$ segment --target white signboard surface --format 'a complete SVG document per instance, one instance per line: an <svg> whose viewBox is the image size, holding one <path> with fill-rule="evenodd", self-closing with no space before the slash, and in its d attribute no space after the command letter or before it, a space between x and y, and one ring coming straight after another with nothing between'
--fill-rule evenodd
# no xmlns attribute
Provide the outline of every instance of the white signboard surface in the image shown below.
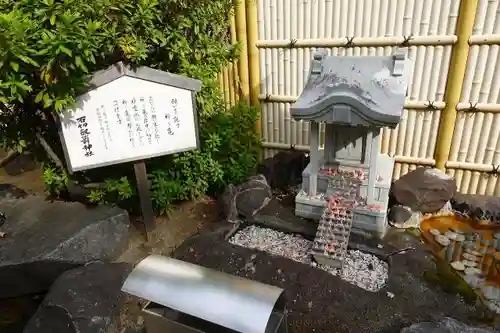
<svg viewBox="0 0 500 333"><path fill-rule="evenodd" d="M193 104L192 91L156 83L128 76L123 76L79 97L74 109L65 111L60 115L61 125L61 137L70 171L76 171L165 155L197 148L198 143L196 118Z"/></svg>

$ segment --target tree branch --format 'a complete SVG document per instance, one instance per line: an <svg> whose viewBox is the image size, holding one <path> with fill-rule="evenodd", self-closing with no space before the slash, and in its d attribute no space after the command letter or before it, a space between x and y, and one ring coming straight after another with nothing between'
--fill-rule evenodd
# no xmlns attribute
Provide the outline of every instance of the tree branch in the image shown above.
<svg viewBox="0 0 500 333"><path fill-rule="evenodd" d="M44 149L48 155L49 157L56 166L62 169L64 169L64 165L60 158L58 156L47 142L43 136L38 132L35 134L37 139Z"/></svg>
<svg viewBox="0 0 500 333"><path fill-rule="evenodd" d="M17 151L9 151L9 153L5 157L0 160L0 168L2 168L6 165L12 161L21 154Z"/></svg>

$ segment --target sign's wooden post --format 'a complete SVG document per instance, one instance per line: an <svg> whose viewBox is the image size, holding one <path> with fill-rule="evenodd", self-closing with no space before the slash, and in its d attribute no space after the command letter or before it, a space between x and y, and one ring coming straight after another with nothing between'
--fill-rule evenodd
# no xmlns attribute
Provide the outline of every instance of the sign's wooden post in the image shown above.
<svg viewBox="0 0 500 333"><path fill-rule="evenodd" d="M146 232L149 242L155 227L155 219L146 169L145 160L199 148L198 126L195 97L195 93L201 89L201 81L145 67L133 69L120 62L93 75L87 93L77 97L75 105L65 110L59 115L60 125L59 132L68 167L70 173L123 163L133 162L141 208Z"/></svg>
<svg viewBox="0 0 500 333"><path fill-rule="evenodd" d="M146 235L148 241L152 241L153 237L152 233L156 228L155 216L154 214L150 191L149 180L147 174L146 165L145 161L138 161L134 163L134 168L137 186L138 195L139 195L141 209Z"/></svg>

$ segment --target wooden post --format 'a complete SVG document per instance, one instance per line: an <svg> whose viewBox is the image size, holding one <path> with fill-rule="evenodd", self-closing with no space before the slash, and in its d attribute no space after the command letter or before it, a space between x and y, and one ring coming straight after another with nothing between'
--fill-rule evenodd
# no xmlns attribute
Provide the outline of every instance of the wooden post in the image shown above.
<svg viewBox="0 0 500 333"><path fill-rule="evenodd" d="M137 188L140 200L141 210L146 233L147 241L152 241L153 236L152 233L156 227L155 217L153 209L151 196L149 182L147 174L146 165L144 161L136 161L134 164L134 169L136 178Z"/></svg>
<svg viewBox="0 0 500 333"><path fill-rule="evenodd" d="M316 196L317 192L317 178L319 166L319 123L311 119L310 124L310 164L311 166L309 180L309 193L308 193L310 197Z"/></svg>

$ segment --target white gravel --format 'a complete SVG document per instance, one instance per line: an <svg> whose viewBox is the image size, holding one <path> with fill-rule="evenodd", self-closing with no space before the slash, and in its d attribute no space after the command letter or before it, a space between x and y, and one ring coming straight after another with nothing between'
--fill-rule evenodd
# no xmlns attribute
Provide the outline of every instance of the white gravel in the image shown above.
<svg viewBox="0 0 500 333"><path fill-rule="evenodd" d="M312 242L301 237L284 233L271 229L254 226L248 226L231 237L229 241L233 244L248 248L256 249L267 252L271 254L285 257L295 261L316 266L312 259L310 252L312 246ZM386 283L388 276L388 267L387 263L372 255L356 250L348 250L342 270L325 266L318 265L317 267L342 278L342 279L368 291L375 292L381 289Z"/></svg>
<svg viewBox="0 0 500 333"><path fill-rule="evenodd" d="M313 243L301 237L291 235L266 228L262 228L254 226L249 226L239 231L228 241L233 244L248 248L256 249L267 252L273 255L281 256L303 263L309 264L311 261L309 254Z"/></svg>
<svg viewBox="0 0 500 333"><path fill-rule="evenodd" d="M500 301L498 300L487 300L486 303L490 310L498 314L500 314Z"/></svg>

